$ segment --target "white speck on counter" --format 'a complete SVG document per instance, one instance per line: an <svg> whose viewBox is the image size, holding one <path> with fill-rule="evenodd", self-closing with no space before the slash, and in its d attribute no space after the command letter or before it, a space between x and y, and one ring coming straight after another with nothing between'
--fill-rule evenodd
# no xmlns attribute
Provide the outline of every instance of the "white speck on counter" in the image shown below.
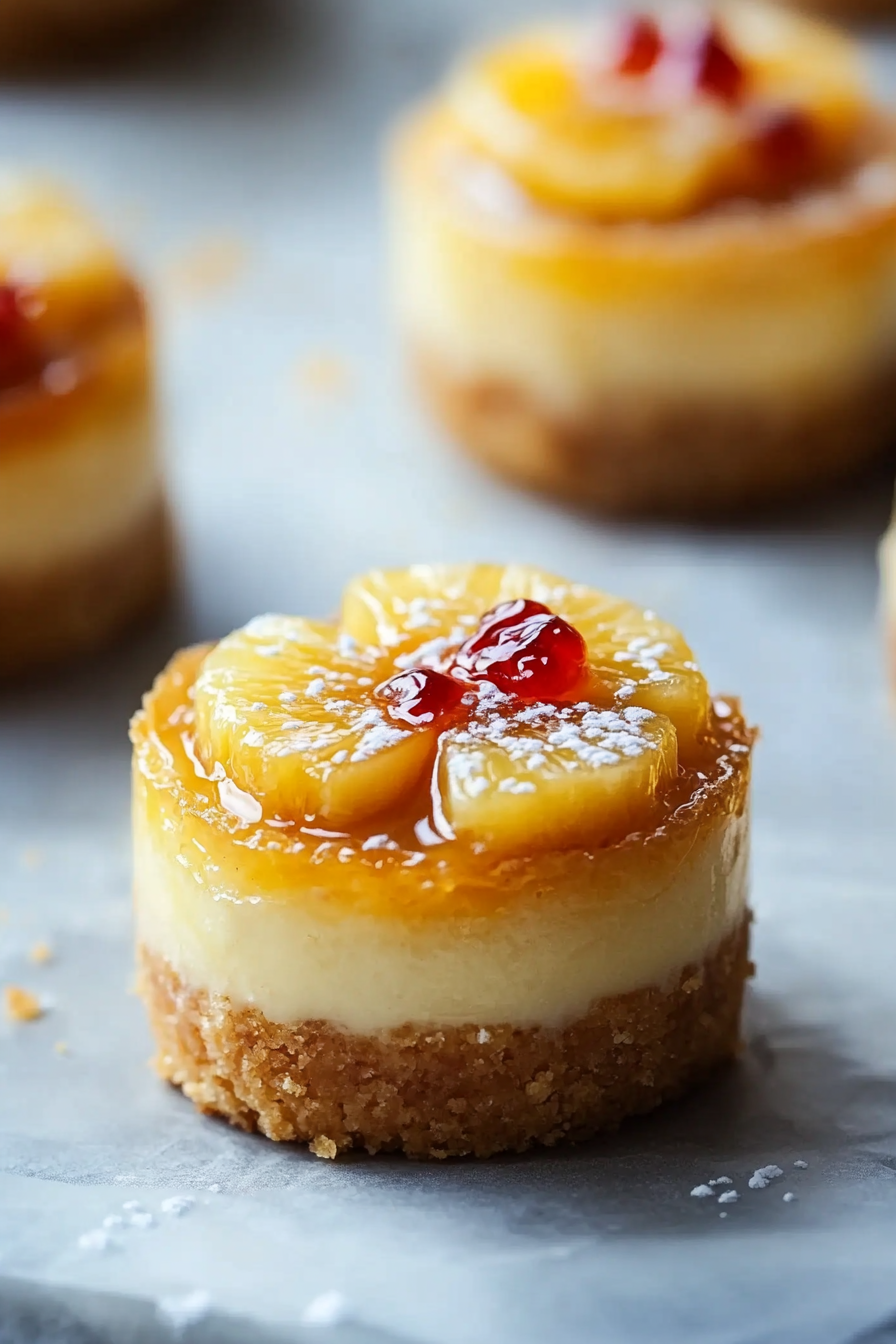
<svg viewBox="0 0 896 1344"><path fill-rule="evenodd" d="M206 1290L198 1289L185 1294L160 1299L157 1304L157 1314L177 1332L185 1329L201 1320L209 1313L211 1306L211 1296Z"/></svg>
<svg viewBox="0 0 896 1344"><path fill-rule="evenodd" d="M207 1187L209 1192L215 1194L221 1192L222 1188L221 1184L216 1182L212 1184Z"/></svg>
<svg viewBox="0 0 896 1344"><path fill-rule="evenodd" d="M796 1201L797 1196L793 1192L786 1192L782 1197L783 1201L788 1203Z"/></svg>
<svg viewBox="0 0 896 1344"><path fill-rule="evenodd" d="M718 1201L721 1204L726 1204L736 1202L739 1198L738 1193L734 1190L728 1190L719 1196Z"/></svg>
<svg viewBox="0 0 896 1344"><path fill-rule="evenodd" d="M484 1028L479 1028L477 1035L477 1042L480 1044L484 1044L490 1042L491 1036L490 1032Z"/></svg>
<svg viewBox="0 0 896 1344"><path fill-rule="evenodd" d="M748 1184L750 1189L757 1190L765 1189L773 1180L783 1176L783 1171L779 1166L772 1164L756 1170L753 1175L749 1178Z"/></svg>
<svg viewBox="0 0 896 1344"><path fill-rule="evenodd" d="M101 1227L87 1232L78 1237L77 1246L82 1250L102 1253L110 1249L113 1244L113 1239L109 1231Z"/></svg>
<svg viewBox="0 0 896 1344"><path fill-rule="evenodd" d="M118 1214L110 1214L103 1218L102 1223L102 1227L106 1229L121 1228L124 1224L124 1220L122 1216Z"/></svg>
<svg viewBox="0 0 896 1344"><path fill-rule="evenodd" d="M719 1219L724 1219L728 1216L727 1212L723 1211L722 1210L719 1214Z"/></svg>
<svg viewBox="0 0 896 1344"><path fill-rule="evenodd" d="M165 1199L161 1202L160 1209L162 1213L174 1216L179 1217L192 1208L195 1202L193 1197L185 1195L177 1195Z"/></svg>
<svg viewBox="0 0 896 1344"><path fill-rule="evenodd" d="M690 1193L692 1197L700 1198L704 1198L713 1196L714 1192L709 1184L702 1184L693 1188Z"/></svg>
<svg viewBox="0 0 896 1344"><path fill-rule="evenodd" d="M708 1183L710 1186L729 1185L733 1184L732 1178L725 1176L711 1179Z"/></svg>
<svg viewBox="0 0 896 1344"><path fill-rule="evenodd" d="M349 1313L347 1299L337 1290L331 1290L318 1295L306 1306L300 1318L300 1323L305 1326L328 1327L343 1323L348 1317Z"/></svg>
<svg viewBox="0 0 896 1344"><path fill-rule="evenodd" d="M809 1165L807 1161L800 1159L793 1161L793 1166L798 1169L807 1169Z"/></svg>

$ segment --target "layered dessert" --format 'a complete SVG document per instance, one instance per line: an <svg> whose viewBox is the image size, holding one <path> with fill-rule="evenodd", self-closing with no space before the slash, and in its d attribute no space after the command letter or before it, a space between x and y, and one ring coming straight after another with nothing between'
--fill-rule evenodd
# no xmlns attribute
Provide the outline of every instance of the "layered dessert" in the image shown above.
<svg viewBox="0 0 896 1344"><path fill-rule="evenodd" d="M422 395L448 434L488 464L522 483L612 512L712 516L774 503L842 478L880 449L896 420L896 147L892 119L874 104L854 42L828 27L784 10L733 4L706 13L692 8L609 16L530 29L462 59L434 100L412 112L397 131L388 163L393 266L398 313Z"/></svg>
<svg viewBox="0 0 896 1344"><path fill-rule="evenodd" d="M21 178L0 178L0 674L10 674L93 647L158 601L170 580L169 535L155 423L149 329L143 295L91 220L54 187Z"/></svg>
<svg viewBox="0 0 896 1344"><path fill-rule="evenodd" d="M742 993L748 973L748 792L752 736L734 699L712 699L690 649L677 629L627 602L526 566L465 565L374 572L349 584L337 623L274 615L260 617L216 644L184 650L162 672L134 720L134 882L142 992L158 1047L157 1070L203 1109L278 1140L302 1140L323 1157L354 1147L428 1157L499 1152L587 1137L678 1094L736 1052Z"/></svg>

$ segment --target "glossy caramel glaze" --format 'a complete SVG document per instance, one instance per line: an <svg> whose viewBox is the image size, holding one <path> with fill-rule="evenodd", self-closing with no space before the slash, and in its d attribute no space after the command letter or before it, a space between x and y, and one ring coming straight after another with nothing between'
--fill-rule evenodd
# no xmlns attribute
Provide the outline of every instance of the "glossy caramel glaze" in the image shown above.
<svg viewBox="0 0 896 1344"><path fill-rule="evenodd" d="M338 830L312 816L300 821L262 813L260 804L217 770L204 767L196 750L193 686L211 645L180 651L160 676L133 722L135 811L158 846L171 854L209 893L230 899L314 900L318 906L408 918L496 912L521 895L547 900L556 888L590 890L607 852L574 847L500 858L483 846L439 837L434 822L428 774L396 806L353 827ZM621 855L640 849L647 866L655 853L726 814L745 808L753 733L746 725L736 703L714 701L707 730L693 746L671 785L662 792L649 831L629 835L610 848Z"/></svg>

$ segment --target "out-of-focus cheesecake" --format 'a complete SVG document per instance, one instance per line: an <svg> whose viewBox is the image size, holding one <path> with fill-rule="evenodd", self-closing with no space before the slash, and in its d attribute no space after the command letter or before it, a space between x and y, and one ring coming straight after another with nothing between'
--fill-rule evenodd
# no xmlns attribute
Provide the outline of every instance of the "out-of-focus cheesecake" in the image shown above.
<svg viewBox="0 0 896 1344"><path fill-rule="evenodd" d="M891 118L873 104L854 43L832 29L779 9L730 4L709 12L669 10L547 26L518 34L463 59L436 98L410 115L396 133L389 162L392 263L398 313L424 398L454 438L490 464L524 483L614 512L710 515L773 503L841 478L879 450L896 420L896 139Z"/></svg>
<svg viewBox="0 0 896 1344"><path fill-rule="evenodd" d="M38 59L71 57L143 29L157 17L184 5L187 0L3 0L0 10L0 65L13 65Z"/></svg>
<svg viewBox="0 0 896 1344"><path fill-rule="evenodd" d="M735 702L714 700L679 631L630 604L528 567L480 565L375 572L349 585L338 624L266 615L213 646L185 650L162 673L133 723L135 894L142 990L158 1046L157 1068L201 1108L276 1139L301 1139L325 1157L347 1148L400 1149L415 1157L491 1153L590 1135L678 1094L737 1049L742 988L749 972L747 882L750 733Z"/></svg>
<svg viewBox="0 0 896 1344"><path fill-rule="evenodd" d="M10 674L96 646L159 600L170 579L170 538L157 442L150 339L144 298L92 221L55 188L26 178L0 178L0 674Z"/></svg>

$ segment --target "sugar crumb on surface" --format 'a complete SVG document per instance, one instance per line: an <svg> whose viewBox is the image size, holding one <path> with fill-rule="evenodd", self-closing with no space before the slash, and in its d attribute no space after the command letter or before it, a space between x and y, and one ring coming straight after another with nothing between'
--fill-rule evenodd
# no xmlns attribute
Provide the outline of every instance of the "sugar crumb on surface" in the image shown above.
<svg viewBox="0 0 896 1344"><path fill-rule="evenodd" d="M44 1010L38 997L27 990L15 985L7 985L4 989L4 1005L6 1017L11 1021L24 1022L35 1020L43 1015Z"/></svg>
<svg viewBox="0 0 896 1344"><path fill-rule="evenodd" d="M317 1135L309 1144L309 1149L311 1153L318 1157L326 1159L335 1159L338 1150L336 1143L326 1135Z"/></svg>
<svg viewBox="0 0 896 1344"><path fill-rule="evenodd" d="M793 1162L793 1166L798 1169L804 1170L808 1168L809 1164L806 1160L798 1159Z"/></svg>
<svg viewBox="0 0 896 1344"><path fill-rule="evenodd" d="M234 282L248 265L248 250L246 244L236 237L220 235L197 240L171 261L166 268L166 277L171 287L179 293L191 298L199 298L212 293Z"/></svg>
<svg viewBox="0 0 896 1344"><path fill-rule="evenodd" d="M51 946L45 941L42 940L35 943L29 951L29 960L36 964L46 964L54 960L55 955Z"/></svg>
<svg viewBox="0 0 896 1344"><path fill-rule="evenodd" d="M180 1217L194 1206L195 1200L192 1196L184 1195L178 1195L164 1198L160 1205L160 1210L164 1214L176 1217Z"/></svg>
<svg viewBox="0 0 896 1344"><path fill-rule="evenodd" d="M736 1190L727 1190L718 1196L718 1204L726 1204L735 1202L740 1198Z"/></svg>
<svg viewBox="0 0 896 1344"><path fill-rule="evenodd" d="M321 351L304 357L297 362L295 373L296 379L302 389L315 395L332 397L346 394L350 390L351 378L350 369L346 361L334 353Z"/></svg>
<svg viewBox="0 0 896 1344"><path fill-rule="evenodd" d="M786 1192L782 1197L783 1202L787 1202L788 1203L796 1201L797 1197L793 1192Z"/></svg>
<svg viewBox="0 0 896 1344"><path fill-rule="evenodd" d="M690 1193L691 1197L702 1198L712 1197L714 1193L713 1189L707 1184L700 1184L693 1188Z"/></svg>
<svg viewBox="0 0 896 1344"><path fill-rule="evenodd" d="M177 1332L181 1331L205 1318L211 1310L212 1299L208 1291L201 1289L195 1289L187 1293L163 1297L157 1301L157 1314Z"/></svg>
<svg viewBox="0 0 896 1344"><path fill-rule="evenodd" d="M82 1250L96 1252L104 1252L110 1249L114 1243L110 1232L104 1228L96 1228L82 1234L77 1238L77 1247Z"/></svg>
<svg viewBox="0 0 896 1344"><path fill-rule="evenodd" d="M344 1295L336 1290L329 1290L313 1298L304 1309L300 1317L300 1325L321 1327L334 1326L345 1322L349 1315L348 1303Z"/></svg>
<svg viewBox="0 0 896 1344"><path fill-rule="evenodd" d="M714 1178L707 1183L711 1186L728 1185L734 1184L732 1178L725 1176Z"/></svg>
<svg viewBox="0 0 896 1344"><path fill-rule="evenodd" d="M774 1164L770 1164L755 1171L748 1181L749 1188L755 1190L759 1190L767 1188L770 1183L784 1174L782 1169L778 1166Z"/></svg>

